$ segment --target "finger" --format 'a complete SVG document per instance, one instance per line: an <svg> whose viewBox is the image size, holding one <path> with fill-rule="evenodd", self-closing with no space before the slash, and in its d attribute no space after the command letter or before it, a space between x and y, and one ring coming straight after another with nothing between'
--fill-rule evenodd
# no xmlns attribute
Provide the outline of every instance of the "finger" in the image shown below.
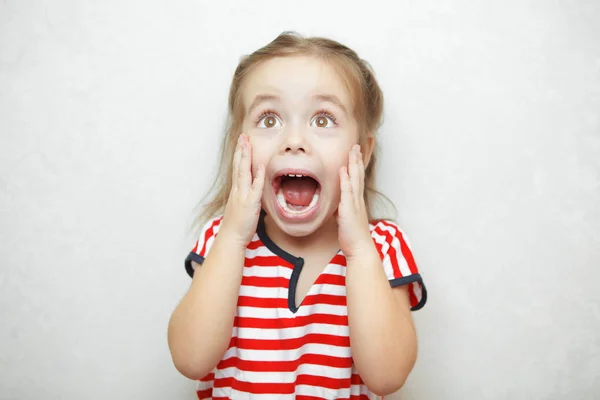
<svg viewBox="0 0 600 400"><path fill-rule="evenodd" d="M257 170L254 180L252 184L252 190L251 188L253 199L256 203L260 203L264 186L265 178L265 168L263 164L259 164Z"/></svg>
<svg viewBox="0 0 600 400"><path fill-rule="evenodd" d="M358 160L359 146L355 145L352 149L349 159L349 175L352 188L353 200L358 207L360 196L360 188L359 171Z"/></svg>
<svg viewBox="0 0 600 400"><path fill-rule="evenodd" d="M352 202L352 190L351 185L346 166L342 166L340 170L340 182L341 196L340 201L341 205L345 205Z"/></svg>
<svg viewBox="0 0 600 400"><path fill-rule="evenodd" d="M246 194L250 190L252 181L251 170L251 147L249 142L245 136L242 140L242 147L240 164L239 169L239 183L240 187L244 192L242 193Z"/></svg>
<svg viewBox="0 0 600 400"><path fill-rule="evenodd" d="M236 188L238 187L238 183L239 165L241 158L241 141L242 139L241 134L238 138L238 139L233 158L233 162L232 167L233 165L232 176L232 188Z"/></svg>
<svg viewBox="0 0 600 400"><path fill-rule="evenodd" d="M359 151L358 160L359 181L360 183L360 192L359 194L361 197L364 196L365 176L365 169L364 165L362 152Z"/></svg>

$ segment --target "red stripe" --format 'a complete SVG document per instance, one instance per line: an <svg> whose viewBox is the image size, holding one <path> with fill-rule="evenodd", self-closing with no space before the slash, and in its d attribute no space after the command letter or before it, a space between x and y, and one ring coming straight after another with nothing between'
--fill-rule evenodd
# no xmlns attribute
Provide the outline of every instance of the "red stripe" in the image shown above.
<svg viewBox="0 0 600 400"><path fill-rule="evenodd" d="M406 260L410 270L412 274L418 273L418 269L415 262L412 252L408 244L404 238L404 235L400 229L395 225L388 222L383 222L383 225L390 227L396 230L395 237L399 240L400 244L400 248L405 260Z"/></svg>
<svg viewBox="0 0 600 400"><path fill-rule="evenodd" d="M299 375L296 380L295 385L306 385L310 386L323 387L331 389L339 389L344 388L349 386L350 379L346 378L340 379L331 378L327 377L310 375Z"/></svg>
<svg viewBox="0 0 600 400"><path fill-rule="evenodd" d="M227 368L234 367L242 371L263 372L296 372L300 365L306 364L319 365L327 367L348 368L352 366L352 357L336 357L328 355L314 354L303 354L298 359L289 361L257 361L243 360L236 357L225 359L220 361L217 368L221 370Z"/></svg>
<svg viewBox="0 0 600 400"><path fill-rule="evenodd" d="M298 338L272 340L264 339L249 339L234 337L230 340L229 348L235 347L246 350L291 350L300 349L303 345L311 343L341 347L350 347L349 336L340 336L324 334L309 334Z"/></svg>
<svg viewBox="0 0 600 400"><path fill-rule="evenodd" d="M361 395L351 395L350 397L340 398L336 398L336 400L369 400L369 399L368 395L364 394L359 394ZM300 399L301 400L323 400L323 398L321 397L308 396L296 395L295 398L296 400Z"/></svg>
<svg viewBox="0 0 600 400"><path fill-rule="evenodd" d="M351 384L354 385L362 385L363 383L362 379L361 379L360 375L356 374L353 374L351 377Z"/></svg>
<svg viewBox="0 0 600 400"><path fill-rule="evenodd" d="M302 305L308 305L325 304L330 305L345 306L347 305L346 296L333 295L327 294L319 294L315 295L309 295L303 300Z"/></svg>
<svg viewBox="0 0 600 400"><path fill-rule="evenodd" d="M290 279L283 277L269 277L247 276L242 276L241 286L265 287L288 288ZM346 276L322 273L313 284L324 284L340 286L345 286L345 277Z"/></svg>
<svg viewBox="0 0 600 400"><path fill-rule="evenodd" d="M204 237L202 248L200 252L198 254L203 257L206 257L206 245L208 240L213 236L214 228L219 225L222 219L223 218L218 218L214 220L213 221L211 225L206 231Z"/></svg>
<svg viewBox="0 0 600 400"><path fill-rule="evenodd" d="M411 308L416 306L419 302L419 300L416 295L414 291L414 284L409 284L408 287L409 299L411 307Z"/></svg>
<svg viewBox="0 0 600 400"><path fill-rule="evenodd" d="M348 387L348 379L337 379L319 376L305 375L298 375L295 382L285 383L255 383L240 381L232 377L222 379L215 382L215 388L228 387L241 392L256 394L294 394L296 385L306 385L334 389L339 389Z"/></svg>
<svg viewBox="0 0 600 400"><path fill-rule="evenodd" d="M399 267L398 260L398 256L395 248L393 245L393 236L389 232L384 230L379 225L374 229L378 234L383 236L386 238L386 242L389 246L388 251L389 258L392 266L393 272L393 278L399 278L403 277Z"/></svg>
<svg viewBox="0 0 600 400"><path fill-rule="evenodd" d="M345 276L341 275L322 273L317 279L314 283L315 284L326 284L340 286L345 286Z"/></svg>
<svg viewBox="0 0 600 400"><path fill-rule="evenodd" d="M268 319L258 318L242 317L236 316L234 320L234 326L241 328L275 329L279 329L295 327L304 327L308 325L317 323L342 326L348 326L348 317L346 316L331 315L327 314L313 314L313 315L291 318L282 318Z"/></svg>
<svg viewBox="0 0 600 400"><path fill-rule="evenodd" d="M247 296L239 296L237 305L240 307L273 308L288 308L288 302L287 298L258 298ZM323 304L341 306L346 306L346 297L342 296L325 294L319 294L315 295L309 295L303 300L302 304L303 306L308 305Z"/></svg>
<svg viewBox="0 0 600 400"><path fill-rule="evenodd" d="M247 249L252 250L254 250L264 246L264 244L259 240L255 240L257 241L252 241L248 244Z"/></svg>
<svg viewBox="0 0 600 400"><path fill-rule="evenodd" d="M347 266L346 262L346 258L344 255L340 254L336 254L332 259L330 262L330 264L334 264L343 266Z"/></svg>
<svg viewBox="0 0 600 400"><path fill-rule="evenodd" d="M375 239L376 238L373 238L373 242L379 255L381 261L382 260L383 262L384 255L382 251L382 244L378 243ZM374 228L373 230L375 230Z"/></svg>
<svg viewBox="0 0 600 400"><path fill-rule="evenodd" d="M204 382L208 382L214 380L215 375L214 372L211 372L203 378L202 378L198 381Z"/></svg>
<svg viewBox="0 0 600 400"><path fill-rule="evenodd" d="M241 285L246 286L262 287L279 288L288 288L289 283L289 279L282 277L266 277L246 276L242 277Z"/></svg>
<svg viewBox="0 0 600 400"><path fill-rule="evenodd" d="M246 258L244 262L244 266L247 267L259 266L260 267L279 267L279 266L291 269L293 269L293 265L280 258L276 256L256 256L252 258Z"/></svg>
<svg viewBox="0 0 600 400"><path fill-rule="evenodd" d="M198 399L201 400L207 399L212 397L212 395L213 389L211 388L203 390L198 390L197 393L196 391Z"/></svg>

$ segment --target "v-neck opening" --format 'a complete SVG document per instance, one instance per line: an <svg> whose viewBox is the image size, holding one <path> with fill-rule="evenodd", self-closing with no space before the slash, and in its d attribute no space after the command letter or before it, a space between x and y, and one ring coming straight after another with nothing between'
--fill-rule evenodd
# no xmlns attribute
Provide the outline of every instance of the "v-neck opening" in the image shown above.
<svg viewBox="0 0 600 400"><path fill-rule="evenodd" d="M314 282L310 286L308 291L300 303L301 304L296 305L296 294L299 277L304 265L304 259L293 255L280 247L270 238L266 232L266 225L264 220L266 215L265 211L261 210L257 228L257 233L260 240L272 253L293 265L292 275L291 275L288 286L288 309L295 314L302 305L312 290L314 286L331 263L331 262L340 252L340 250L337 251L333 258L330 259L328 263L318 275Z"/></svg>

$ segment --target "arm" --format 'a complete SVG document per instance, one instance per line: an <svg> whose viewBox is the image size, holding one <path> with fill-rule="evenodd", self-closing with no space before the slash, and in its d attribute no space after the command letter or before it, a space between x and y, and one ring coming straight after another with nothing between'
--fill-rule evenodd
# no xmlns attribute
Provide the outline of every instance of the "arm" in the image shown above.
<svg viewBox="0 0 600 400"><path fill-rule="evenodd" d="M403 386L416 361L417 349L416 334L411 315L411 304L407 285L392 289L389 279L403 278L413 274L416 281L420 278L416 273L416 267L400 268L398 262L404 255L401 234L398 230L384 226L377 229L383 233L378 234L386 245L380 254L369 229L368 215L364 199L364 165L359 146L354 146L349 155L348 167L340 168L340 182L341 196L338 210L339 238L340 246L347 259L346 276L346 289L350 342L355 365L362 379L369 389L379 395L387 395L396 391ZM406 247L406 255L409 256L409 251Z"/></svg>
<svg viewBox="0 0 600 400"><path fill-rule="evenodd" d="M372 251L366 251L359 257L348 259L346 281L348 314L351 348L356 367L365 384L376 394L384 396L399 390L404 384L416 361L417 353L417 338L411 315L407 285L391 289L377 250L372 245Z"/></svg>
<svg viewBox="0 0 600 400"><path fill-rule="evenodd" d="M201 267L197 263L191 286L171 317L168 330L168 342L175 368L190 379L200 379L212 371L226 351L231 338L235 313L245 254L245 247L240 246L238 241L231 238L222 230L216 237L211 249Z"/></svg>
<svg viewBox="0 0 600 400"><path fill-rule="evenodd" d="M246 247L255 232L260 211L261 198L265 176L264 165L259 165L254 180L251 173L251 147L245 135L240 135L233 160L232 186L219 232L206 256L201 268L196 268L192 283L187 293L173 313L168 327L168 342L175 367L185 376L191 379L201 379L211 372L223 356L231 340L234 319L243 270Z"/></svg>

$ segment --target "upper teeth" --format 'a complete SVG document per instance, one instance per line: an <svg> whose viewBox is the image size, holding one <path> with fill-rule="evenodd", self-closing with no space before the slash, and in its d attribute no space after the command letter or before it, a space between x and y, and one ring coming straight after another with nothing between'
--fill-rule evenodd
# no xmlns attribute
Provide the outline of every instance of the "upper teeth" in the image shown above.
<svg viewBox="0 0 600 400"><path fill-rule="evenodd" d="M298 177L296 178L304 177L304 175L298 174L286 174L286 176L291 177Z"/></svg>

